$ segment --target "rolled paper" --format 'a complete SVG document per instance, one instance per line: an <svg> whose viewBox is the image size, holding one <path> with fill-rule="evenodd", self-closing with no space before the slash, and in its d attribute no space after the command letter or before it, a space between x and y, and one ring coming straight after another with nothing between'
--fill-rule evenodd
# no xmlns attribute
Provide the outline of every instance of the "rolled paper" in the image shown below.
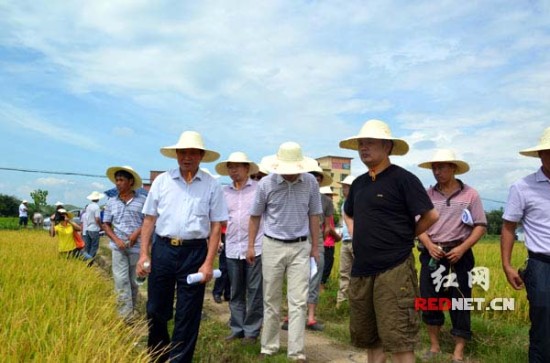
<svg viewBox="0 0 550 363"><path fill-rule="evenodd" d="M462 215L462 222L467 225L472 226L474 225L474 222L471 214L469 210L468 209L464 209Z"/></svg>
<svg viewBox="0 0 550 363"><path fill-rule="evenodd" d="M199 272L197 273L191 274L187 276L187 283L190 284L195 284L201 282L203 278L203 274ZM214 271L213 269L213 276L214 278L218 278L221 276L221 272L219 269L215 269Z"/></svg>
<svg viewBox="0 0 550 363"><path fill-rule="evenodd" d="M314 278L318 271L317 264L314 257L310 257L310 280Z"/></svg>

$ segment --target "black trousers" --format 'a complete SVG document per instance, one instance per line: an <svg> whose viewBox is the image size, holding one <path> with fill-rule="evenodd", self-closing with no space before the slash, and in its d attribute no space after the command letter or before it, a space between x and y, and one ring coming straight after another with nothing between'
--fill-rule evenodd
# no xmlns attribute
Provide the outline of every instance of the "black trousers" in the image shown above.
<svg viewBox="0 0 550 363"><path fill-rule="evenodd" d="M434 271L428 266L431 257L425 248L420 255L421 268L420 277L420 293L422 298L472 298L472 289L469 285L469 272L473 269L475 262L473 253L470 248L455 265L450 266L449 262L445 259L439 260L437 268L441 265L445 267L445 271L442 274L446 277L449 273L449 269L456 274L456 281L459 287L450 287L446 288L442 286L436 291L437 285L431 275ZM451 310L449 312L452 325L451 334L460 337L470 340L472 335L471 328L470 310ZM444 315L442 311L422 311L422 319L426 324L440 326L444 325Z"/></svg>
<svg viewBox="0 0 550 363"><path fill-rule="evenodd" d="M149 276L148 289L147 315L149 328L148 347L154 358L158 362L188 362L192 361L199 331L205 288L205 284L198 284L188 285L186 279L189 274L196 273L205 260L207 253L207 245L205 240L204 243L185 246L173 246L168 242L155 234L151 258L151 272ZM173 334L171 340L168 330L168 323L174 316L174 299L177 295L175 318Z"/></svg>

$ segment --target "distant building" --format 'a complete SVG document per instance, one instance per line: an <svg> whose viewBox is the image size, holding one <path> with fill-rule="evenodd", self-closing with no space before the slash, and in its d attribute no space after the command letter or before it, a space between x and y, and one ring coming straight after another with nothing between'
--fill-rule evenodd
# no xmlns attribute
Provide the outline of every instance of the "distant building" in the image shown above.
<svg viewBox="0 0 550 363"><path fill-rule="evenodd" d="M152 183L156 177L163 173L165 171L155 171L151 170L150 173L150 181L147 183L143 183L143 188L149 191Z"/></svg>
<svg viewBox="0 0 550 363"><path fill-rule="evenodd" d="M344 180L347 176L351 174L351 161L353 158L338 156L332 156L330 155L317 158L316 159L323 170L330 172L333 180L331 187L335 194L333 198L333 202L336 208L340 202L343 197L341 185L337 182Z"/></svg>

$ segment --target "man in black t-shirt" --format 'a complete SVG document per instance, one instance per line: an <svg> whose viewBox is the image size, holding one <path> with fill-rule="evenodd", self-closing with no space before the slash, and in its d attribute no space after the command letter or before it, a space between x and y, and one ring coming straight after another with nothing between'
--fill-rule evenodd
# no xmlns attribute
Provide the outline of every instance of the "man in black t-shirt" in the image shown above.
<svg viewBox="0 0 550 363"><path fill-rule="evenodd" d="M367 349L368 361L372 363L385 362L387 352L391 353L393 362L415 362L414 349L419 329L419 316L414 310L414 299L419 296L417 277L412 249L414 245L414 238L425 231L438 220L438 215L418 177L398 166L391 164L389 155L405 155L409 150L408 144L403 140L392 137L389 127L383 121L369 120L364 125L358 135L341 141L339 147L358 151L362 161L369 171L357 178L352 185L344 209L349 230L353 237L353 248L355 257L352 268L349 292L350 308L350 332L353 345Z"/></svg>

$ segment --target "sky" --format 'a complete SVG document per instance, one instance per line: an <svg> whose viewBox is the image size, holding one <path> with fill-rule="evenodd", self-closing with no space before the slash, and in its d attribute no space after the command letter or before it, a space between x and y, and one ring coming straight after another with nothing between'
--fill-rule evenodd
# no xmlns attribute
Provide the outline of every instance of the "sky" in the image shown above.
<svg viewBox="0 0 550 363"><path fill-rule="evenodd" d="M459 177L480 192L486 211L503 207L511 182L537 170L541 160L520 156L517 151L537 145L543 130L550 125L550 1L315 1L286 0L274 1L56 1L0 0L0 143L3 157L0 163L0 193L30 200L32 190L48 190L48 201L84 206L89 193L114 187L104 176L108 166L130 165L146 180L150 171L177 167L177 161L160 155L161 147L175 144L183 131L194 130L202 134L206 148L219 152L223 161L234 151L245 151L254 162L276 153L281 142L298 141L305 155L314 158L329 155L352 157L352 174L358 175L366 171L356 152L338 148L339 141L357 134L366 120L381 119L390 125L393 136L405 139L411 145L408 155L392 157L392 162L416 174L427 188L435 182L430 170L417 168L418 163L429 160L437 148L450 148L471 165L470 172ZM24 172L5 169L33 170L94 175L88 176ZM201 165L214 172L215 162Z"/></svg>

